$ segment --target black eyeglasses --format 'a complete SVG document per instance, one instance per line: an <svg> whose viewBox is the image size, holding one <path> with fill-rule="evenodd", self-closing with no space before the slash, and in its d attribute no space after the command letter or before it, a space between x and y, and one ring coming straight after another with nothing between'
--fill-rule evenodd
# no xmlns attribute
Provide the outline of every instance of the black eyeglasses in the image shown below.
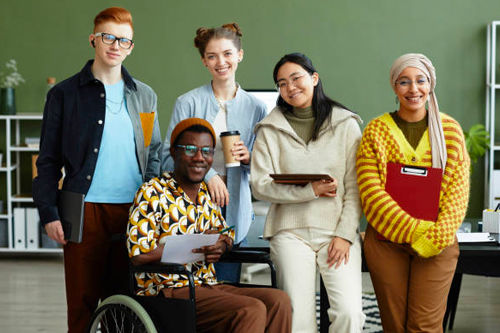
<svg viewBox="0 0 500 333"><path fill-rule="evenodd" d="M134 42L130 39L123 37L117 37L108 33L98 32L93 35L96 37L101 37L102 40L104 44L111 45L116 41L118 41L119 46L124 49L130 49Z"/></svg>
<svg viewBox="0 0 500 333"><path fill-rule="evenodd" d="M176 145L176 148L181 148L184 150L184 154L187 156L192 157L196 155L198 151L201 151L203 157L208 158L213 156L214 154L214 148L208 146L200 147L193 145Z"/></svg>

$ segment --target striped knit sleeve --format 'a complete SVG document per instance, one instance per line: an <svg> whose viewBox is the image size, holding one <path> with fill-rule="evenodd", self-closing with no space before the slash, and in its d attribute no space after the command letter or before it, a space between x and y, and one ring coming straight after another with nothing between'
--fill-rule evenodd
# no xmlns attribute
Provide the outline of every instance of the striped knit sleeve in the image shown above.
<svg viewBox="0 0 500 333"><path fill-rule="evenodd" d="M422 236L414 240L412 247L417 253L423 257L430 257L438 254L448 246L453 244L455 240L455 234L465 216L469 199L470 160L465 146L465 142L462 130L459 124L450 117L443 115L443 128L447 149L448 157L447 162L443 176L440 201L440 211L436 223L424 232Z"/></svg>
<svg viewBox="0 0 500 333"><path fill-rule="evenodd" d="M387 239L395 243L411 243L415 234L423 234L434 222L428 221L415 218L404 211L398 204L385 190L386 171L388 155L399 160L403 160L404 158L397 148L397 143L390 130L384 122L377 118L368 124L364 131L360 146L358 150L356 163L357 169L357 178L363 210L368 222L376 231Z"/></svg>

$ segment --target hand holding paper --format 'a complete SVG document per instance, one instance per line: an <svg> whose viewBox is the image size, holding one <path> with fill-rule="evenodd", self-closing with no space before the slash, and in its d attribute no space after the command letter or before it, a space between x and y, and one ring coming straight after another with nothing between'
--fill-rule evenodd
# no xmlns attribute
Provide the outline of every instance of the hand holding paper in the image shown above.
<svg viewBox="0 0 500 333"><path fill-rule="evenodd" d="M205 260L205 252L194 252L193 250L215 245L220 235L217 233L213 234L191 234L170 236L166 237L166 241L162 255L161 262L185 264Z"/></svg>
<svg viewBox="0 0 500 333"><path fill-rule="evenodd" d="M205 256L205 261L208 263L214 263L219 261L220 257L232 243L231 239L229 243L226 241L229 237L220 233L230 230L232 226L221 231L211 230L206 231L207 234L218 234L219 236L216 243L214 245L204 246L198 249L193 249L193 253L203 253Z"/></svg>

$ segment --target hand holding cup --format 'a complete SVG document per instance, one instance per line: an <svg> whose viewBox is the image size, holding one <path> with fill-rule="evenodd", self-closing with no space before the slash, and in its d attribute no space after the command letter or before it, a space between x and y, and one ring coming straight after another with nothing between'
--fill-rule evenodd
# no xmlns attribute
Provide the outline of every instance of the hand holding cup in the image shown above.
<svg viewBox="0 0 500 333"><path fill-rule="evenodd" d="M235 142L232 149L231 150L232 154L237 161L239 161L244 164L249 164L250 160L250 154L248 148L245 146L243 141L239 141Z"/></svg>
<svg viewBox="0 0 500 333"><path fill-rule="evenodd" d="M240 145L237 145L237 147L234 147L236 143L240 142L240 135L239 131L228 131L220 133L220 136L222 144L224 154L225 162L225 168L240 166L240 159L236 159L241 154L233 154L233 148L237 148L238 153L240 150Z"/></svg>

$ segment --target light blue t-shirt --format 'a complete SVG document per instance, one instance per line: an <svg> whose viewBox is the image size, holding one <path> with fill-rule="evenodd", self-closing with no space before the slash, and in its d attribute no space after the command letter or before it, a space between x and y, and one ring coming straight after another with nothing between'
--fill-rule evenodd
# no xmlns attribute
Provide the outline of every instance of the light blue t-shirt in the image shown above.
<svg viewBox="0 0 500 333"><path fill-rule="evenodd" d="M106 97L106 110L104 128L96 166L91 185L85 199L87 202L110 203L131 203L137 190L142 185L142 177L140 172L135 149L134 133L131 120L129 116L124 94L124 81L122 80L114 85L105 85Z"/></svg>

